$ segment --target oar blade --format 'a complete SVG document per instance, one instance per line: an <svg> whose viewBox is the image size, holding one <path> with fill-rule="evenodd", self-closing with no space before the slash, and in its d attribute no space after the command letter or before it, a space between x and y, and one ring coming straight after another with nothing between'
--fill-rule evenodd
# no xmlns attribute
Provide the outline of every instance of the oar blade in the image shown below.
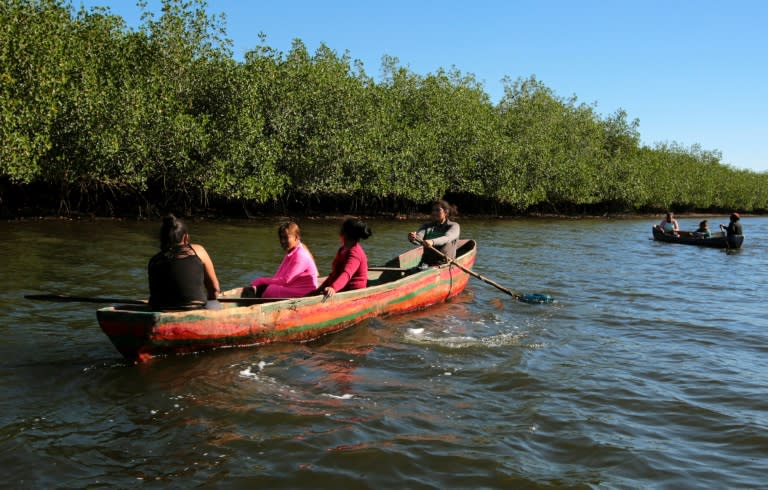
<svg viewBox="0 0 768 490"><path fill-rule="evenodd" d="M525 293L527 294L522 294L517 297L518 301L533 304L554 303L555 299L551 296L546 294L530 293Z"/></svg>

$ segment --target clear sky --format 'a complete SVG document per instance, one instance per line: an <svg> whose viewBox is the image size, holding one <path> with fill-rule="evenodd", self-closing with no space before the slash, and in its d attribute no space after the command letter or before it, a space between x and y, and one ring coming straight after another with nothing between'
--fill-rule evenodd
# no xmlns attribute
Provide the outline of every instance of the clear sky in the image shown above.
<svg viewBox="0 0 768 490"><path fill-rule="evenodd" d="M322 42L340 54L347 51L352 58L361 60L368 75L379 78L382 55L398 57L401 65L422 76L451 66L475 76L495 103L503 94L502 78L535 77L561 97L577 96L579 102L594 104L603 117L623 108L631 119L639 118L642 143L673 142L722 152L722 162L736 168L767 172L768 164L768 1L762 0L473 0L422 0L336 1L278 0L274 1L208 0L208 12L225 15L227 35L233 41L236 60L258 44L258 32L264 32L268 46L288 53L293 39L300 38L312 53ZM134 27L140 24L140 11L133 0L72 0L73 6L106 6ZM158 0L149 0L149 9L157 12Z"/></svg>

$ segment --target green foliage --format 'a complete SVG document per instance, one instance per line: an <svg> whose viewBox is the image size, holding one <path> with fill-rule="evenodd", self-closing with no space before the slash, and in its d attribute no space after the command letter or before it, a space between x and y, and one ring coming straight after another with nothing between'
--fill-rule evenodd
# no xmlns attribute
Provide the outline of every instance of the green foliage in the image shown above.
<svg viewBox="0 0 768 490"><path fill-rule="evenodd" d="M0 6L0 182L51 188L64 207L106 210L125 202L138 203L148 209L206 207L213 203L233 201L265 206L277 202L327 202L338 199L353 206L410 208L446 194L515 211L596 209L653 210L680 209L763 211L768 210L768 175L736 170L722 163L719 152L669 143L648 147L640 144L639 123L621 110L604 117L575 97L561 98L534 77L505 80L504 98L495 106L474 76L452 68L420 76L401 66L395 57L384 56L378 83L366 74L361 63L322 44L313 54L297 39L287 54L269 47L264 36L242 62L234 61L222 18L208 15L204 1L164 0L159 18L146 11L140 29L131 30L107 9L75 10L62 0L3 0Z"/></svg>
<svg viewBox="0 0 768 490"><path fill-rule="evenodd" d="M71 29L70 13L60 0L5 0L0 7L0 174L13 182L29 183L40 176L43 171L43 157L52 149L51 128L59 112L59 99L65 91L70 62L68 51Z"/></svg>

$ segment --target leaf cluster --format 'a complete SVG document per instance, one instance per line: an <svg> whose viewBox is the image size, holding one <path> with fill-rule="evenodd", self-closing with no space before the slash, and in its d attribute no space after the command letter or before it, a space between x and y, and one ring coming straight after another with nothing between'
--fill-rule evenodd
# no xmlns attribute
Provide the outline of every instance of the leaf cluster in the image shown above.
<svg viewBox="0 0 768 490"><path fill-rule="evenodd" d="M299 208L344 203L345 211L407 211L442 195L484 210L577 212L587 210L725 210L760 211L768 209L768 175L735 169L721 162L720 153L668 142L650 147L640 144L639 123L620 110L605 117L575 97L560 98L534 76L504 81L504 97L494 104L474 76L452 67L421 76L400 65L396 57L384 56L378 81L366 74L362 63L323 44L313 54L297 39L287 54L269 47L264 36L242 61L234 61L222 19L208 15L203 1L164 0L159 18L145 11L141 28L133 30L107 9L76 10L63 0L4 0L0 6L0 188L15 191L33 189L36 197L56 202L61 209L108 213L135 206L139 213L210 208L222 203L236 203L252 209Z"/></svg>

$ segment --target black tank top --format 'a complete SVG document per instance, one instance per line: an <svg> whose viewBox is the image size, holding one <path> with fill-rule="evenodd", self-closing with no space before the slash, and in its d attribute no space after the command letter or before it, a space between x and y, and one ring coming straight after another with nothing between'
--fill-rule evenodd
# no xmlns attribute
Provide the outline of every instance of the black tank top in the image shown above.
<svg viewBox="0 0 768 490"><path fill-rule="evenodd" d="M201 308L205 306L207 299L207 292L204 281L205 274L204 265L191 246L185 245L171 251L158 253L150 259L148 266L150 297L149 301L151 306L156 309L193 308Z"/></svg>

